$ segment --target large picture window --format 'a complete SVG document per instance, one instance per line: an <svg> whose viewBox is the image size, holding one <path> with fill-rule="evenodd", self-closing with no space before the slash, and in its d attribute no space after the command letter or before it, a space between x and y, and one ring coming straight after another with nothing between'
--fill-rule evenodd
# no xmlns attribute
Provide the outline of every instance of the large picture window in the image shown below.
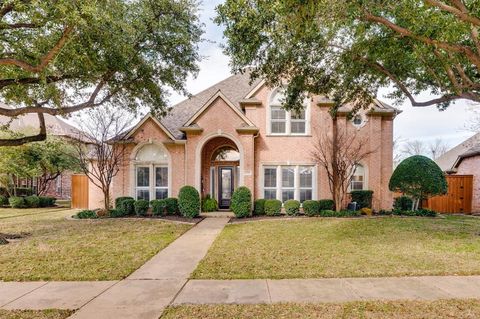
<svg viewBox="0 0 480 319"><path fill-rule="evenodd" d="M351 191L362 190L366 189L365 188L365 170L364 166L360 165L357 165L351 180L350 187Z"/></svg>
<svg viewBox="0 0 480 319"><path fill-rule="evenodd" d="M264 166L263 171L263 194L265 199L278 199L284 202L291 199L295 199L301 202L308 200L314 199L315 194L314 189L315 182L314 173L314 166L278 165L280 166Z"/></svg>
<svg viewBox="0 0 480 319"><path fill-rule="evenodd" d="M275 89L272 94L269 105L270 110L268 114L268 133L274 135L304 135L309 134L308 115L309 117L309 104L308 99L305 100L304 105L304 109L298 112L296 111L286 111L283 107L284 95L280 89Z"/></svg>
<svg viewBox="0 0 480 319"><path fill-rule="evenodd" d="M135 164L135 186L134 194L136 199L143 199L149 201L155 199L163 199L169 197L169 178L168 155L167 151L162 146L154 144L147 144L137 151L134 162Z"/></svg>

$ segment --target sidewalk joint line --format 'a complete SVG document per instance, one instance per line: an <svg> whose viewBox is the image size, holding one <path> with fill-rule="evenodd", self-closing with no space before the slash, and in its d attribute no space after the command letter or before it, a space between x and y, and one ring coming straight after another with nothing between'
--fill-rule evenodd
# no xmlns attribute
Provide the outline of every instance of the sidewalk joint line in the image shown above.
<svg viewBox="0 0 480 319"><path fill-rule="evenodd" d="M110 289L122 281L123 280L117 280L117 281L100 292L96 295L94 296L84 303L77 309L74 311L77 311L94 300L95 299Z"/></svg>
<svg viewBox="0 0 480 319"><path fill-rule="evenodd" d="M265 279L265 284L266 282L267 291L270 305L271 303L272 305L272 300L269 286L268 281L270 279Z"/></svg>
<svg viewBox="0 0 480 319"><path fill-rule="evenodd" d="M45 286L49 283L48 281L38 287L33 289L18 297L0 306L0 308L2 308L8 305L25 296Z"/></svg>

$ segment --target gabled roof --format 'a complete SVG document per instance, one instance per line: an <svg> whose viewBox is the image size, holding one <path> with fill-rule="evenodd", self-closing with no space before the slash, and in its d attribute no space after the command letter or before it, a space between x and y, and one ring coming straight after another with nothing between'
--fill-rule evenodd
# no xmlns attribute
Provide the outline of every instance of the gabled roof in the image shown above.
<svg viewBox="0 0 480 319"><path fill-rule="evenodd" d="M455 165L458 165L459 159L461 157L465 158L466 154L468 157L469 152L473 149L478 148L480 144L480 133L478 133L456 146L451 149L435 160L438 166L444 171L450 171L455 168Z"/></svg>
<svg viewBox="0 0 480 319"><path fill-rule="evenodd" d="M209 107L217 98L220 98L225 101L225 102L243 121L250 126L254 126L254 125L244 114L239 107L235 105L219 90L199 109L195 112L191 118L185 123L186 128L187 127L194 123Z"/></svg>
<svg viewBox="0 0 480 319"><path fill-rule="evenodd" d="M260 83L261 80L257 80L250 84L250 72L246 71L244 73L240 73L233 75L222 81L208 88L173 106L172 109L168 115L161 119L161 123L178 139L183 138L184 134L178 129L184 127L188 120L192 118L197 111L201 108L219 91L236 107L240 110L240 103L251 90Z"/></svg>
<svg viewBox="0 0 480 319"><path fill-rule="evenodd" d="M150 114L145 115L141 121L127 132L125 136L121 137L124 139L128 139L149 119L153 120L164 132L170 139L175 140L175 138L172 134L157 118L153 116L149 113Z"/></svg>

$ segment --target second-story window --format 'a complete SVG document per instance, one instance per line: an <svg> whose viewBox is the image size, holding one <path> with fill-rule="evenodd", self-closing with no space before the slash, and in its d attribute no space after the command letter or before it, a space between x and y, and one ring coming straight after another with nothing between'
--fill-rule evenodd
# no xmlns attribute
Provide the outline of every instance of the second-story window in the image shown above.
<svg viewBox="0 0 480 319"><path fill-rule="evenodd" d="M275 135L304 135L309 134L309 111L308 100L307 98L304 104L304 109L299 111L286 111L283 107L284 96L280 89L276 88L272 93L269 103L269 111L267 117L268 134Z"/></svg>

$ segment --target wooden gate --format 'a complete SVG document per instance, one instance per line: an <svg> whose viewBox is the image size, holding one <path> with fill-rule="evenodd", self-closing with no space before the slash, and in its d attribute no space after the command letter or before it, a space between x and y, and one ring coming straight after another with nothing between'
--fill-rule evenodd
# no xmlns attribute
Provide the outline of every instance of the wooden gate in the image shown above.
<svg viewBox="0 0 480 319"><path fill-rule="evenodd" d="M432 197L428 199L426 207L435 211L443 213L472 213L472 199L473 179L473 175L450 175L446 177L448 185L448 191L446 195Z"/></svg>
<svg viewBox="0 0 480 319"><path fill-rule="evenodd" d="M76 174L72 175L71 184L72 182L71 189L72 198L71 207L73 208L84 209L88 209L88 177L85 175Z"/></svg>

